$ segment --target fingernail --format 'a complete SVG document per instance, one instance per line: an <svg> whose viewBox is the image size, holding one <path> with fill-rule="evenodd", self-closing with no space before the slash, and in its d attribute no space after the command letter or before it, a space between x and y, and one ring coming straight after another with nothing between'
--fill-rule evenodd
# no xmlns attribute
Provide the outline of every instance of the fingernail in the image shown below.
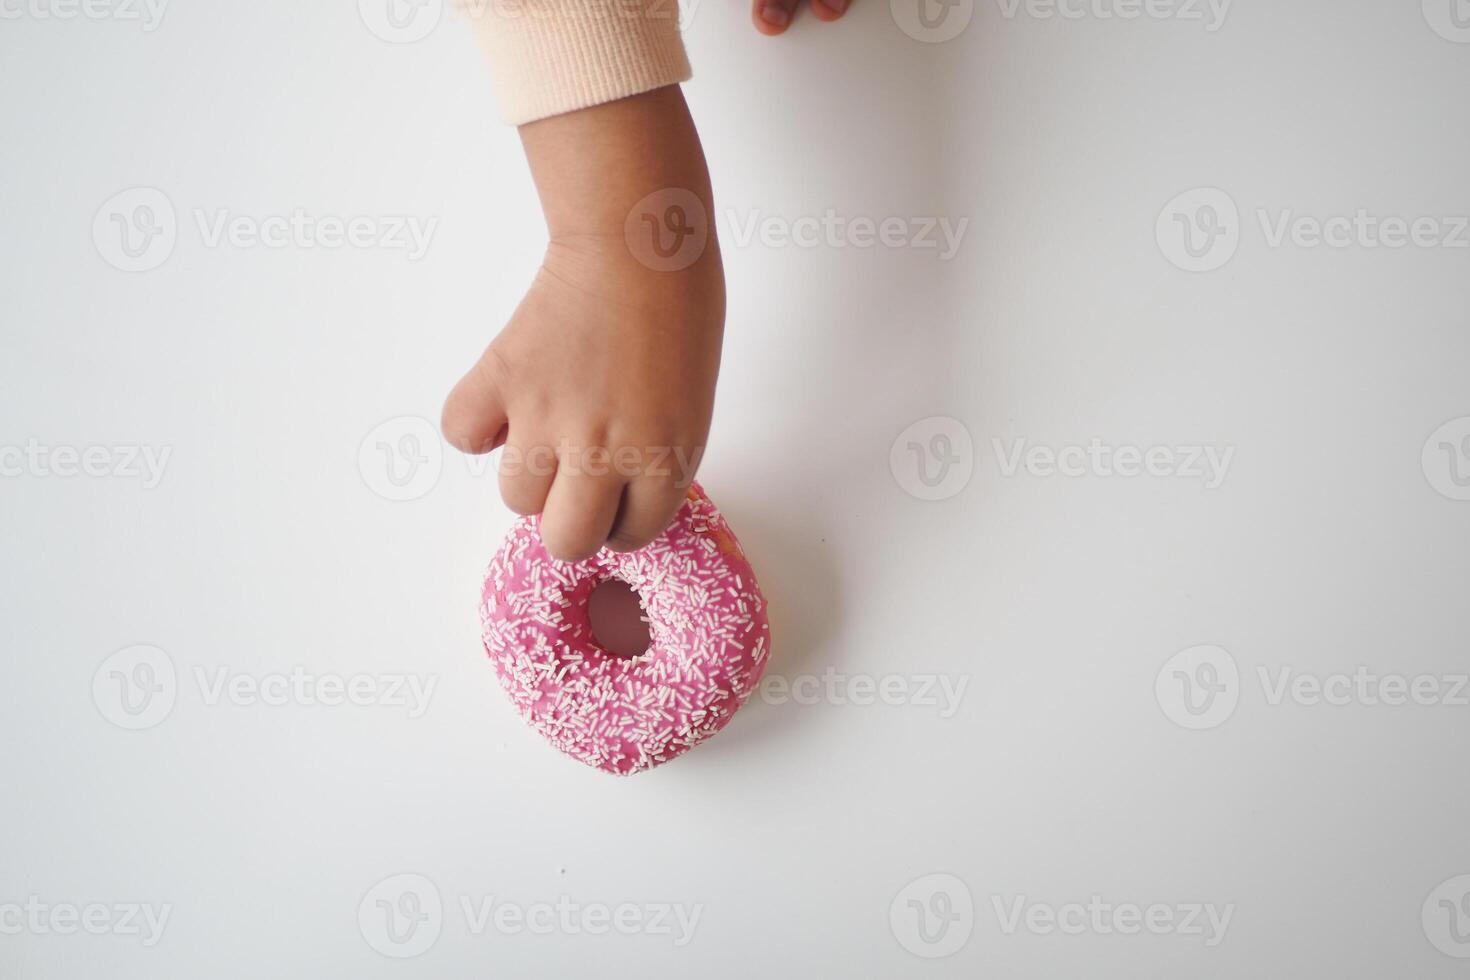
<svg viewBox="0 0 1470 980"><path fill-rule="evenodd" d="M833 12L839 14L844 14L849 5L850 0L821 0L824 6Z"/></svg>
<svg viewBox="0 0 1470 980"><path fill-rule="evenodd" d="M789 11L777 4L768 4L762 8L762 19L768 24L775 27L786 27L790 21L790 15Z"/></svg>

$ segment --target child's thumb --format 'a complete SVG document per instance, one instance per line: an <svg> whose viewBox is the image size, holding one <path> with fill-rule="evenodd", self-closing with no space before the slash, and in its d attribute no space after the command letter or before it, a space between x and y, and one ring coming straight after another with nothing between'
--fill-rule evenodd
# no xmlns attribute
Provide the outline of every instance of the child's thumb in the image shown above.
<svg viewBox="0 0 1470 980"><path fill-rule="evenodd" d="M506 442L508 419L503 387L492 366L494 353L488 353L462 378L448 396L442 412L441 428L447 441L462 452L474 454L489 452Z"/></svg>

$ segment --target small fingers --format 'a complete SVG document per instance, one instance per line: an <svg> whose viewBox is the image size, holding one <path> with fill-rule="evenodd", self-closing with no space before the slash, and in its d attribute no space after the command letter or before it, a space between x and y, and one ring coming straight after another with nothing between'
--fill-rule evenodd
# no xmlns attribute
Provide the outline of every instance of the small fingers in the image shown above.
<svg viewBox="0 0 1470 980"><path fill-rule="evenodd" d="M781 35L789 26L794 15L798 0L754 0L752 15L753 21L758 31L769 36Z"/></svg>
<svg viewBox="0 0 1470 980"><path fill-rule="evenodd" d="M843 16L850 4L850 0L812 0L812 12L817 19L826 22L834 21Z"/></svg>
<svg viewBox="0 0 1470 980"><path fill-rule="evenodd" d="M546 499L540 526L541 538L548 552L555 558L565 561L578 561L594 555L606 542L618 510L623 488L623 480L615 475L593 476L563 465Z"/></svg>
<svg viewBox="0 0 1470 980"><path fill-rule="evenodd" d="M502 498L511 511L524 516L542 513L558 469L556 453L549 441L543 438L520 439L513 431L499 463L499 485Z"/></svg>
<svg viewBox="0 0 1470 980"><path fill-rule="evenodd" d="M634 551L647 545L669 526L686 496L687 489L662 479L643 477L631 481L624 491L622 505L616 516L607 545L612 550L624 552Z"/></svg>

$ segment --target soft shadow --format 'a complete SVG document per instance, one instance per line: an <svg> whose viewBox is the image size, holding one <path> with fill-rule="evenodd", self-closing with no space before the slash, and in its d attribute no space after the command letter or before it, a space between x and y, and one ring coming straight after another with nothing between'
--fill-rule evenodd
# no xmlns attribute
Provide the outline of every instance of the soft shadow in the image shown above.
<svg viewBox="0 0 1470 980"><path fill-rule="evenodd" d="M772 518L783 513L770 505L770 497L762 504L758 499L728 500L720 505L745 550L767 602L771 634L771 651L762 684L774 674L789 678L802 673L818 673L834 659L827 645L842 614L842 591L837 571L824 546L825 530L813 522L776 523ZM689 754L686 766L701 758L717 763L719 754L746 753L784 735L816 714L812 708L791 703L769 704L758 688L723 731Z"/></svg>
<svg viewBox="0 0 1470 980"><path fill-rule="evenodd" d="M974 94L956 85L981 26L953 44L926 44L901 30L888 1L857 3L840 23L827 25L804 19L777 41L727 31L712 15L689 35L701 76L689 90L716 184L730 302L721 383L738 387L718 405L718 413L742 412L741 425L720 428L704 482L744 545L770 605L773 651L765 675L794 678L854 659L835 643L863 643L842 626L854 605L867 602L835 560L881 560L910 502L895 489L889 465L890 444L909 424L933 416L958 416L976 427L974 337L987 323L954 304L955 286L975 278L969 241L948 261L926 246L860 246L847 231L836 247L802 247L748 233L757 221L809 221L827 216L920 224L966 219L967 236L980 237L981 223L971 209L984 175L952 159L966 138L954 130L984 127ZM720 734L677 763L682 767L755 766L777 738L791 744L834 720L823 706L765 701L759 688ZM875 542L861 552L847 539L864 532ZM789 98L799 92L842 93L833 98Z"/></svg>

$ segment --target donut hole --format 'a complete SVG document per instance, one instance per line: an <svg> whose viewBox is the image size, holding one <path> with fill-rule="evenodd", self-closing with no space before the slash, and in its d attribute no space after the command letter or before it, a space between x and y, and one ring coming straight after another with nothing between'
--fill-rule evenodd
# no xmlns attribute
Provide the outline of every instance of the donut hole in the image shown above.
<svg viewBox="0 0 1470 980"><path fill-rule="evenodd" d="M651 643L649 627L641 601L636 591L620 579L612 578L598 584L588 596L588 615L594 640L611 655L628 658L635 658L645 653Z"/></svg>

